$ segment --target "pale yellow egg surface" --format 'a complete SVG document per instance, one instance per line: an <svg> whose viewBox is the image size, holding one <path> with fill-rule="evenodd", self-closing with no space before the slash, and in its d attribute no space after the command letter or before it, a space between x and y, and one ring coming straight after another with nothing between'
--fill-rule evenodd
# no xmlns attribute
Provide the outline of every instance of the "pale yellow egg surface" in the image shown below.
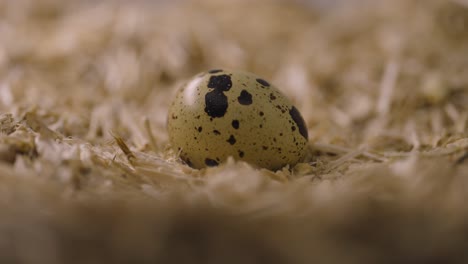
<svg viewBox="0 0 468 264"><path fill-rule="evenodd" d="M239 71L217 69L198 74L186 83L177 93L169 109L167 123L170 144L184 162L190 166L197 169L206 167L217 166L231 156L235 159L245 161L255 166L275 170L280 169L286 165L294 165L303 159L306 152L308 140L308 131L305 123L297 108L275 87L260 77L250 73Z"/></svg>

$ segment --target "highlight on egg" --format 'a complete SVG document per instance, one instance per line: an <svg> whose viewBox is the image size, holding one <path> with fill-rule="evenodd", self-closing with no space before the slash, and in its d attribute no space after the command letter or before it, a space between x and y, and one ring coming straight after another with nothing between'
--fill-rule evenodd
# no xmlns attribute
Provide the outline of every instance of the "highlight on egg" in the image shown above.
<svg viewBox="0 0 468 264"><path fill-rule="evenodd" d="M216 166L223 162L230 156L237 160L245 161L255 166L272 170L276 170L288 165L292 166L303 160L306 153L308 141L308 130L303 118L298 110L285 95L264 79L251 73L241 71L216 69L196 75L183 86L177 93L168 111L167 127L171 146L185 163L194 168L200 168Z"/></svg>

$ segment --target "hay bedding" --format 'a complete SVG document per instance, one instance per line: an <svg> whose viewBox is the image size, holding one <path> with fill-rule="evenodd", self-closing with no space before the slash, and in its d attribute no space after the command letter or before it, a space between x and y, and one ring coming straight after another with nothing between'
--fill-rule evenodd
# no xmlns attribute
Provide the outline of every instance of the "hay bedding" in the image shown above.
<svg viewBox="0 0 468 264"><path fill-rule="evenodd" d="M468 196L468 5L466 1L374 1L362 5L354 3L332 8L330 2L282 1L144 1L122 2L5 0L0 2L0 263L7 263L409 263L468 262ZM184 80L196 73L214 67L237 68L254 72L271 80L293 99L309 126L311 148L305 162L276 172L255 169L244 163L229 161L220 167L204 170L194 170L182 164L168 146L165 128L165 115L171 97Z"/></svg>

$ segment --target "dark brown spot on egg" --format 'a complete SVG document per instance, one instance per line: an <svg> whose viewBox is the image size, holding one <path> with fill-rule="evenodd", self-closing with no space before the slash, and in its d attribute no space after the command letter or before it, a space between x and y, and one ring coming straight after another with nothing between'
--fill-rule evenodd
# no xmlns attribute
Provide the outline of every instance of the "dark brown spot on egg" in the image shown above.
<svg viewBox="0 0 468 264"><path fill-rule="evenodd" d="M186 153L185 152L181 152L179 156L182 161L188 165L191 166L191 160L188 158Z"/></svg>
<svg viewBox="0 0 468 264"><path fill-rule="evenodd" d="M293 106L290 110L289 112L292 118L298 127L299 129L300 134L307 140L308 140L308 133L304 120L298 110Z"/></svg>
<svg viewBox="0 0 468 264"><path fill-rule="evenodd" d="M214 90L210 92L208 92L205 96L205 111L210 117L215 118L223 117L224 116L226 112L228 107L228 103L227 96L222 92L218 90Z"/></svg>
<svg viewBox="0 0 468 264"><path fill-rule="evenodd" d="M259 114L260 116L264 116L264 112L260 111Z"/></svg>
<svg viewBox="0 0 468 264"><path fill-rule="evenodd" d="M233 120L232 122L232 126L234 129L238 129L239 127L239 121L237 120Z"/></svg>
<svg viewBox="0 0 468 264"><path fill-rule="evenodd" d="M213 133L216 135L220 135L221 133L217 130L213 130Z"/></svg>
<svg viewBox="0 0 468 264"><path fill-rule="evenodd" d="M217 161L209 158L206 158L205 160L205 164L210 167L218 166L220 164Z"/></svg>
<svg viewBox="0 0 468 264"><path fill-rule="evenodd" d="M229 91L232 86L231 76L224 74L223 75L211 76L208 83L208 88L212 88L216 91L220 92Z"/></svg>
<svg viewBox="0 0 468 264"><path fill-rule="evenodd" d="M202 132L202 128L203 129L201 126L197 128L198 133L199 132Z"/></svg>
<svg viewBox="0 0 468 264"><path fill-rule="evenodd" d="M267 150L269 148L266 146L262 146L263 151L264 150Z"/></svg>
<svg viewBox="0 0 468 264"><path fill-rule="evenodd" d="M244 152L240 150L238 152L239 157L242 158L244 157Z"/></svg>
<svg viewBox="0 0 468 264"><path fill-rule="evenodd" d="M234 136L232 135L230 135L229 139L226 141L228 142L232 145L234 145L236 142L236 140Z"/></svg>
<svg viewBox="0 0 468 264"><path fill-rule="evenodd" d="M276 100L276 96L272 93L270 93L270 99L272 100Z"/></svg>
<svg viewBox="0 0 468 264"><path fill-rule="evenodd" d="M238 100L241 105L248 105L252 104L252 95L248 92L246 90L242 90L238 98Z"/></svg>
<svg viewBox="0 0 468 264"><path fill-rule="evenodd" d="M267 87L271 86L270 85L268 82L260 78L258 78L255 80L263 86Z"/></svg>
<svg viewBox="0 0 468 264"><path fill-rule="evenodd" d="M291 128L292 131L295 131L296 129L295 125L294 127L293 125Z"/></svg>

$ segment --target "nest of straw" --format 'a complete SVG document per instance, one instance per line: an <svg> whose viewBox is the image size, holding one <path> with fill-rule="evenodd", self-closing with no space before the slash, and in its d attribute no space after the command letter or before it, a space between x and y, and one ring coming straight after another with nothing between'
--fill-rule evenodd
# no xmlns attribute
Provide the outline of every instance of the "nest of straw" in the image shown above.
<svg viewBox="0 0 468 264"><path fill-rule="evenodd" d="M461 0L399 0L326 2L322 1L239 0L221 1L112 1L4 0L0 5L0 263L388 263L467 262L468 222L468 50L468 2ZM299 108L309 127L310 151L303 163L274 172L231 160L215 168L195 170L183 164L169 147L165 128L166 114L170 99L183 81L200 71L217 67L235 68L253 72L274 82Z"/></svg>

